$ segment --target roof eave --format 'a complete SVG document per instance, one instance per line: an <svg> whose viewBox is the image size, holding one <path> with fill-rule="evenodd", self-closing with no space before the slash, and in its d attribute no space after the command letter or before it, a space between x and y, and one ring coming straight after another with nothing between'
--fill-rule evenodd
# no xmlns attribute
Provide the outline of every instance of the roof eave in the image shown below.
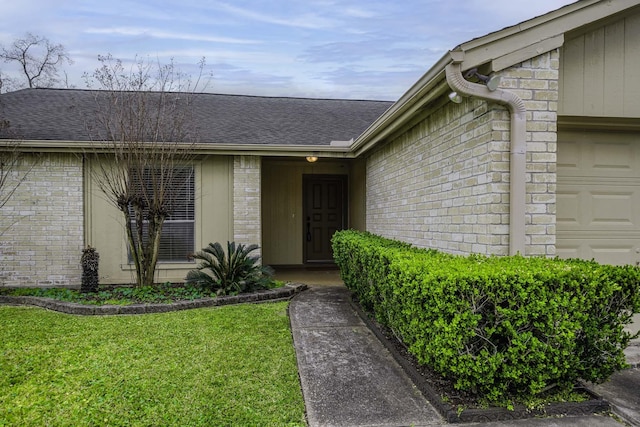
<svg viewBox="0 0 640 427"><path fill-rule="evenodd" d="M271 145L243 144L182 143L173 143L198 155L241 155L302 157L310 156L338 158L350 158L354 156L349 146L311 145L289 145L285 144ZM107 153L111 151L112 144L88 141L50 140L5 140L6 144L19 145L21 151L30 152L89 153L102 152ZM0 143L0 147L4 144Z"/></svg>
<svg viewBox="0 0 640 427"><path fill-rule="evenodd" d="M350 147L356 157L367 151L390 134L394 132L412 116L417 111L424 105L441 94L446 89L437 83L444 81L444 71L445 67L451 60L450 52L448 52L426 73L386 111L367 128L354 142Z"/></svg>
<svg viewBox="0 0 640 427"><path fill-rule="evenodd" d="M464 51L465 57L460 67L465 70L485 64L489 65L488 71L499 71L532 57L562 46L564 42L564 34L568 32L613 15L639 5L640 1L636 0L581 0L546 14L469 41L457 46L454 51Z"/></svg>

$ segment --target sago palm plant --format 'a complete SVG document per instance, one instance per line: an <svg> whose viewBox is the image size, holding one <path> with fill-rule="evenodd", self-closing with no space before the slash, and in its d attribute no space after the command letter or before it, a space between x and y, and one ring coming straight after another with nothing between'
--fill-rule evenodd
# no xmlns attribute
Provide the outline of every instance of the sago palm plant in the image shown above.
<svg viewBox="0 0 640 427"><path fill-rule="evenodd" d="M254 244L247 246L233 242L227 242L227 254L219 242L210 244L201 251L194 253L192 257L200 261L196 269L189 272L186 278L186 282L196 284L208 289L214 290L219 295L225 295L234 294L267 288L272 281L273 271L270 267L259 265L260 256L250 254L260 248Z"/></svg>

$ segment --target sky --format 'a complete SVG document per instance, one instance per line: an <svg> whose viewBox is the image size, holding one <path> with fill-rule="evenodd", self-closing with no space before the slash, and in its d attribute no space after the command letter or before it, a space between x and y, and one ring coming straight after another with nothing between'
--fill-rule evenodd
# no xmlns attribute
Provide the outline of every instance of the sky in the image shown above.
<svg viewBox="0 0 640 427"><path fill-rule="evenodd" d="M52 42L64 45L74 63L64 65L67 86L83 89L87 87L82 75L99 67L98 55L110 54L127 64L138 58L166 63L173 60L184 73L198 75L197 64L203 57L206 61L204 82L198 89L207 92L244 95L355 99L396 100L449 50L464 42L538 16L571 3L576 0L402 0L228 0L220 1L198 0L108 0L1 0L0 29L0 45L6 46L27 32L46 37ZM0 71L9 75L17 73L10 64L0 63Z"/></svg>

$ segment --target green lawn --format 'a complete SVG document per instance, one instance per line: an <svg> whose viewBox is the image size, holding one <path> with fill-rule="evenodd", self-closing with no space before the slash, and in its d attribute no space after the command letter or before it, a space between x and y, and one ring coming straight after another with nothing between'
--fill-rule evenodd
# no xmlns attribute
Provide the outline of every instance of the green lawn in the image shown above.
<svg viewBox="0 0 640 427"><path fill-rule="evenodd" d="M248 304L233 306L131 316L79 317L36 308L0 306L0 426L26 425L73 426L133 426L304 425L304 408L286 309L288 303Z"/></svg>

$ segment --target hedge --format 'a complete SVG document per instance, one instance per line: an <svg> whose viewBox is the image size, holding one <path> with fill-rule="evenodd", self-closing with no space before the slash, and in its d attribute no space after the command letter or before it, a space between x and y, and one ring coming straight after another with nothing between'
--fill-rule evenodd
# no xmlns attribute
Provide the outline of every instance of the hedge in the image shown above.
<svg viewBox="0 0 640 427"><path fill-rule="evenodd" d="M419 249L404 243L357 231L345 230L335 234L332 241L334 256L345 285L355 293L364 309L373 313L378 321L393 330L418 360L454 382L456 388L474 392L493 403L534 398L553 386L569 391L580 379L599 383L627 365L623 351L633 337L623 327L630 323L634 312L640 311L640 271L637 267L601 265L592 261L521 257L456 256L431 249Z"/></svg>

